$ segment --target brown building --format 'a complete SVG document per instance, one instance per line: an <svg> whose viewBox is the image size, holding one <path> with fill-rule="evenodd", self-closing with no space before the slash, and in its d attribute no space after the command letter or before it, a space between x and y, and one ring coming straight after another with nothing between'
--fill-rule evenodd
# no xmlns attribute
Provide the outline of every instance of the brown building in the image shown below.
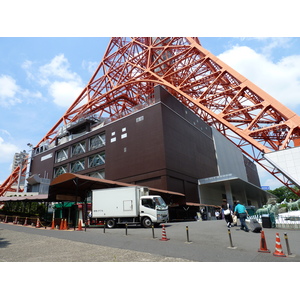
<svg viewBox="0 0 300 300"><path fill-rule="evenodd" d="M211 178L233 172L245 181L258 187L260 186L257 170L254 164L242 155L241 151L214 129L209 126L184 105L167 92L163 87L157 86L151 103L137 109L129 115L112 120L103 119L99 120L92 117L86 118L61 129L54 145L44 145L40 148L34 150L31 164L28 191L40 191L41 182L49 181L66 172L75 173L101 178L177 192L185 194L185 201L179 204L199 204L198 179ZM227 195L221 189L216 203ZM240 161L236 159L236 153L240 157ZM170 204L173 200L164 199ZM235 149L233 154L231 147ZM225 149L229 149L227 155Z"/></svg>

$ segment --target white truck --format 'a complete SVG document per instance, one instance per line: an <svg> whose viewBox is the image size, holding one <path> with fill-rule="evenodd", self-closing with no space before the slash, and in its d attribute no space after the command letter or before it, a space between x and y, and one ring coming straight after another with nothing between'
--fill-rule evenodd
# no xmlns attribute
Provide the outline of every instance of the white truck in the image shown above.
<svg viewBox="0 0 300 300"><path fill-rule="evenodd" d="M124 187L92 190L92 218L97 218L98 220L105 221L107 227L112 228L119 224L141 224L145 227L150 227L154 224L157 224L167 222L169 217L168 208L161 196L149 195L149 189L145 187L134 186L130 187Z"/></svg>

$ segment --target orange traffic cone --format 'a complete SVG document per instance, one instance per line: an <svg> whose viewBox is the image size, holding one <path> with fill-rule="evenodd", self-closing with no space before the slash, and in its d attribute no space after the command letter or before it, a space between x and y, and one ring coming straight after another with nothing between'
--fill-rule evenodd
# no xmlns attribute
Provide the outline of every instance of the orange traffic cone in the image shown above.
<svg viewBox="0 0 300 300"><path fill-rule="evenodd" d="M64 223L64 228L62 229L67 230L68 230L67 218L66 220L65 218Z"/></svg>
<svg viewBox="0 0 300 300"><path fill-rule="evenodd" d="M40 228L41 227L39 218L37 219L36 228Z"/></svg>
<svg viewBox="0 0 300 300"><path fill-rule="evenodd" d="M28 225L27 222L27 218L26 216L24 224L23 225L23 226L27 226Z"/></svg>
<svg viewBox="0 0 300 300"><path fill-rule="evenodd" d="M270 253L270 251L271 250L267 249L267 246L265 238L264 231L261 231L261 236L260 249L257 251L260 252Z"/></svg>
<svg viewBox="0 0 300 300"><path fill-rule="evenodd" d="M53 218L51 226L51 230L54 230L55 228L55 223Z"/></svg>
<svg viewBox="0 0 300 300"><path fill-rule="evenodd" d="M17 224L17 219L18 217L16 215L15 220L13 223L13 224Z"/></svg>
<svg viewBox="0 0 300 300"><path fill-rule="evenodd" d="M63 227L64 223L63 219L61 219L60 226L60 228L58 229L63 230Z"/></svg>
<svg viewBox="0 0 300 300"><path fill-rule="evenodd" d="M166 232L164 224L162 224L162 238L159 240L164 241L168 241L169 240L166 235Z"/></svg>
<svg viewBox="0 0 300 300"><path fill-rule="evenodd" d="M81 220L79 220L78 227L77 231L83 231L82 227L82 223Z"/></svg>
<svg viewBox="0 0 300 300"><path fill-rule="evenodd" d="M276 237L275 252L272 254L275 256L287 257L286 256L283 252L281 245L280 238L278 233L276 233Z"/></svg>

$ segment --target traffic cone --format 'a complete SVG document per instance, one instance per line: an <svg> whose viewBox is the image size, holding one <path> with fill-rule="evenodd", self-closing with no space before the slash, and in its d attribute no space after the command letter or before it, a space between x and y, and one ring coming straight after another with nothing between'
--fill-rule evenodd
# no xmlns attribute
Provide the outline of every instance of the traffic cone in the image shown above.
<svg viewBox="0 0 300 300"><path fill-rule="evenodd" d="M286 257L286 256L283 252L281 245L280 238L278 233L276 233L276 237L275 252L272 254L275 256Z"/></svg>
<svg viewBox="0 0 300 300"><path fill-rule="evenodd" d="M17 219L18 217L16 215L15 220L13 223L13 224L17 224Z"/></svg>
<svg viewBox="0 0 300 300"><path fill-rule="evenodd" d="M37 219L36 228L40 228L41 227L39 218Z"/></svg>
<svg viewBox="0 0 300 300"><path fill-rule="evenodd" d="M82 227L82 223L80 219L79 221L77 231L83 231Z"/></svg>
<svg viewBox="0 0 300 300"><path fill-rule="evenodd" d="M61 219L60 226L60 228L58 229L63 230L63 227L64 223L63 219Z"/></svg>
<svg viewBox="0 0 300 300"><path fill-rule="evenodd" d="M169 240L166 235L166 232L164 224L162 224L162 239L161 237L160 241L168 241Z"/></svg>
<svg viewBox="0 0 300 300"><path fill-rule="evenodd" d="M267 246L265 238L264 231L261 231L261 236L260 249L257 251L260 252L270 253L270 251L271 250L267 249Z"/></svg>
<svg viewBox="0 0 300 300"><path fill-rule="evenodd" d="M4 223L8 223L8 219L6 214Z"/></svg>
<svg viewBox="0 0 300 300"><path fill-rule="evenodd" d="M51 230L54 230L55 228L55 223L53 218L51 226Z"/></svg>
<svg viewBox="0 0 300 300"><path fill-rule="evenodd" d="M68 230L67 218L66 220L65 218L64 223L64 228L62 229L67 230Z"/></svg>
<svg viewBox="0 0 300 300"><path fill-rule="evenodd" d="M27 218L26 216L24 224L23 225L23 226L27 226L28 225L27 222Z"/></svg>

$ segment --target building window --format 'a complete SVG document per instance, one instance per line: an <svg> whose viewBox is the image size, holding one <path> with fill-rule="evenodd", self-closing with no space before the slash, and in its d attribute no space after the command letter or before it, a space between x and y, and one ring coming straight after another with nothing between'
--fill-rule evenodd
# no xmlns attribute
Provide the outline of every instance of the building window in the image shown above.
<svg viewBox="0 0 300 300"><path fill-rule="evenodd" d="M97 154L89 157L89 165L88 163L89 168L94 167L105 164L105 153L103 152L98 154Z"/></svg>
<svg viewBox="0 0 300 300"><path fill-rule="evenodd" d="M99 170L101 171L94 172L89 174L89 176L94 178L105 179L105 171L103 170Z"/></svg>
<svg viewBox="0 0 300 300"><path fill-rule="evenodd" d="M61 166L54 169L54 178L55 178L62 174L67 173L67 165L63 165L65 166Z"/></svg>
<svg viewBox="0 0 300 300"><path fill-rule="evenodd" d="M144 116L143 116L136 118L136 123L140 122L144 120Z"/></svg>
<svg viewBox="0 0 300 300"><path fill-rule="evenodd" d="M80 142L82 143L78 143L72 146L72 156L75 156L80 154L85 153L85 142Z"/></svg>
<svg viewBox="0 0 300 300"><path fill-rule="evenodd" d="M72 163L71 164L71 172L73 173L78 172L85 169L84 164L84 158L83 160L79 160Z"/></svg>
<svg viewBox="0 0 300 300"><path fill-rule="evenodd" d="M99 135L98 135L91 138L90 137L89 144L89 150L92 150L105 146L105 135L104 133Z"/></svg>
<svg viewBox="0 0 300 300"><path fill-rule="evenodd" d="M68 148L64 148L66 149L63 149L59 151L56 152L55 158L55 162L58 163L67 159L68 159Z"/></svg>

